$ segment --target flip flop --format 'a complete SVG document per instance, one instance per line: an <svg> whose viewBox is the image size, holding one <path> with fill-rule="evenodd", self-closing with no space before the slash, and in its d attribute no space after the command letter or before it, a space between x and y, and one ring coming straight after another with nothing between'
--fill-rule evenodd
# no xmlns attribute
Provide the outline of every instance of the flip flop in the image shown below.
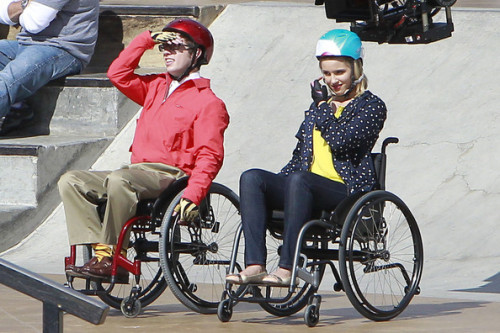
<svg viewBox="0 0 500 333"><path fill-rule="evenodd" d="M271 273L262 279L262 283L263 283L270 286L279 287L289 287L291 283L291 276L290 276L286 278L282 278L277 275L273 273ZM295 282L295 286L299 284L299 280L300 279L296 278Z"/></svg>
<svg viewBox="0 0 500 333"><path fill-rule="evenodd" d="M261 283L263 278L267 276L267 271L266 273L265 271L260 273L252 275L242 275L239 273L234 274L230 274L226 276L226 282L234 284L242 284L257 283Z"/></svg>

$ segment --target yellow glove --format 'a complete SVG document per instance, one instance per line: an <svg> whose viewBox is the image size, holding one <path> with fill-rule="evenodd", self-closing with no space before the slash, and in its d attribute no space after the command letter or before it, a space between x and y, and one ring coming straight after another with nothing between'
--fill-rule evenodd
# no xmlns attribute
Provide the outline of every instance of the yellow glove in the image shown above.
<svg viewBox="0 0 500 333"><path fill-rule="evenodd" d="M171 43L175 41L180 37L179 33L175 32L167 31L168 32L159 31L157 32L151 32L151 36L155 43L165 43L169 42Z"/></svg>
<svg viewBox="0 0 500 333"><path fill-rule="evenodd" d="M175 207L174 211L178 214L180 213L180 221L183 222L190 222L188 223L194 222L194 221L199 215L199 213L198 206L188 199L181 198L180 203Z"/></svg>

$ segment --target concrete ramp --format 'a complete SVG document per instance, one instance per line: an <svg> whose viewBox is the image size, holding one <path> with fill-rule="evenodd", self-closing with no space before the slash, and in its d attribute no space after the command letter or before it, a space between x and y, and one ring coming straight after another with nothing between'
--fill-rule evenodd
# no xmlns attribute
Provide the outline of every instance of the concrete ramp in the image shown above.
<svg viewBox="0 0 500 333"><path fill-rule="evenodd" d="M398 136L401 143L388 149L387 189L401 197L409 206L419 223L424 240L425 260L421 295L500 300L500 233L498 229L500 222L500 153L500 99L499 66L500 36L497 27L500 17L500 11L453 9L453 16L456 28L452 38L428 45L380 45L367 42L365 65L370 90L381 97L388 106L390 113L381 137ZM310 100L309 82L320 75L314 52L316 40L325 32L334 28L348 28L347 24L338 24L325 18L324 8L311 5L260 2L251 4L229 5L210 27L216 39L213 62L202 70L202 74L211 78L214 91L225 101L231 116L231 123L226 136L226 157L223 169L216 180L237 191L239 174L248 168L257 167L278 171L289 159L295 143L294 136ZM38 272L63 272L63 256L68 253L65 225L61 206L48 221L22 244L1 256L19 265ZM128 148L133 127L131 123L96 165L96 169L113 168L128 160ZM321 288L330 289L331 285L326 279Z"/></svg>

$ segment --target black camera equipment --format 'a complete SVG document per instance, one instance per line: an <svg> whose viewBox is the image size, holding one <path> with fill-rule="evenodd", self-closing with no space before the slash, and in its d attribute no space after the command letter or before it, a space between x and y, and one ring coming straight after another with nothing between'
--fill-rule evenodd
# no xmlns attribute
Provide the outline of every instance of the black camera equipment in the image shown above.
<svg viewBox="0 0 500 333"><path fill-rule="evenodd" d="M315 0L316 5L325 5L326 16L330 19L334 19L338 22L351 22L350 30L358 34L363 41L371 41L380 43L403 44L418 44L434 42L451 36L454 29L451 12L451 7L457 0ZM445 12L445 22L434 22L437 13L444 8Z"/></svg>

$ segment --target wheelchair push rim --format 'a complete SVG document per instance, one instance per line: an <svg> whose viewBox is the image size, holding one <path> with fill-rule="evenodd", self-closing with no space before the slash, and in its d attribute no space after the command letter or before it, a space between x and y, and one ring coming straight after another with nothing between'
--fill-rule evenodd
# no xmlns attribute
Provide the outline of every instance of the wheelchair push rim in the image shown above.
<svg viewBox="0 0 500 333"><path fill-rule="evenodd" d="M178 215L174 213L174 208L180 200L183 192L179 193L168 206L161 227L160 252L160 262L168 284L172 292L180 302L192 310L201 313L216 313L224 287L226 271L229 265L234 235L240 223L239 206L239 198L234 192L221 184L213 183L205 199L200 205L201 218L199 222L189 226L179 225Z"/></svg>
<svg viewBox="0 0 500 333"><path fill-rule="evenodd" d="M362 196L352 207L346 217L341 235L339 259L340 276L348 298L357 311L369 319L376 321L390 320L398 315L407 307L414 295L420 293L419 285L423 268L423 248L421 236L415 219L404 202L392 193L385 191L373 191Z"/></svg>

